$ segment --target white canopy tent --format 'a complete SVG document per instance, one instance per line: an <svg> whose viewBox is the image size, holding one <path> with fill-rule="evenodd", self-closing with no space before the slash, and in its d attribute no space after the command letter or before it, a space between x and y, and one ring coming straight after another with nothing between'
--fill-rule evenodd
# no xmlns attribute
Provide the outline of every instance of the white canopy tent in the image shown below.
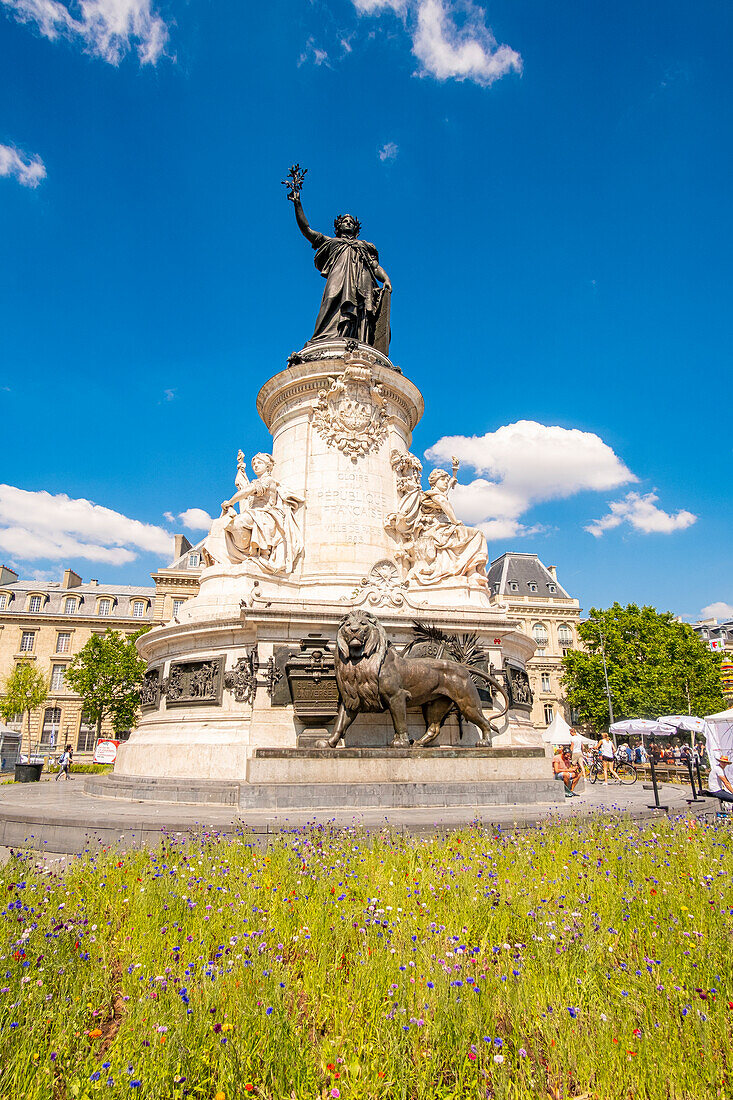
<svg viewBox="0 0 733 1100"><path fill-rule="evenodd" d="M560 713L556 712L552 721L542 736L543 741L548 744L558 745L570 745L572 734L571 728ZM583 741L588 744L595 744L597 739L591 739L583 736Z"/></svg>
<svg viewBox="0 0 733 1100"><path fill-rule="evenodd" d="M706 733L707 741L708 757L711 763L714 758L716 763L721 754L726 753L729 757L733 756L733 708L722 712L707 716L705 720L708 728Z"/></svg>
<svg viewBox="0 0 733 1100"><path fill-rule="evenodd" d="M556 712L553 717L552 721L542 736L543 743L556 745L569 745L571 742L571 728L560 713Z"/></svg>

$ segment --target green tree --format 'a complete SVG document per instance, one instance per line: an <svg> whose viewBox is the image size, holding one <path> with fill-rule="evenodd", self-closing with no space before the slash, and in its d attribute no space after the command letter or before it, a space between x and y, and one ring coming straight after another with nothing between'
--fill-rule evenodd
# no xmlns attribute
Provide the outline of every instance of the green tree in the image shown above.
<svg viewBox="0 0 733 1100"><path fill-rule="evenodd" d="M0 714L6 722L17 713L26 714L27 724L27 758L29 763L31 758L31 742L30 719L31 711L43 705L47 698L49 689L48 680L28 661L17 664L2 685L3 698L0 704Z"/></svg>
<svg viewBox="0 0 733 1100"><path fill-rule="evenodd" d="M129 635L109 629L102 635L94 634L69 664L65 677L66 683L83 699L84 711L96 725L96 735L99 740L103 719L109 717L116 734L129 728L134 722L140 704L140 690L147 663L138 655L135 640L146 632L147 628Z"/></svg>
<svg viewBox="0 0 733 1100"><path fill-rule="evenodd" d="M720 676L720 662L689 626L676 620L671 612L659 612L651 606L621 605L616 603L607 610L592 608L588 620L579 626L579 634L586 649L570 650L563 659L563 681L571 707L576 708L582 720L597 729L609 727L609 710L604 681L602 648L604 652L615 720L630 718L653 718L667 714L691 714L701 716L724 708Z"/></svg>

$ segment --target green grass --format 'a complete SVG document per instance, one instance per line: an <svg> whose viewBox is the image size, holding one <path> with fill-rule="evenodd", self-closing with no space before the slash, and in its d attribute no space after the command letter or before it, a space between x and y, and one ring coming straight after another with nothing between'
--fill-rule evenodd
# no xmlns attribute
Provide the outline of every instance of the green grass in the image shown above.
<svg viewBox="0 0 733 1100"><path fill-rule="evenodd" d="M157 850L81 857L63 875L38 872L30 859L13 859L3 870L0 1098L223 1097L448 1100L548 1098L731 1098L733 908L729 832L692 823L606 821L548 827L504 838L476 828L428 841L318 829L293 831L262 852L247 839L168 840Z"/></svg>

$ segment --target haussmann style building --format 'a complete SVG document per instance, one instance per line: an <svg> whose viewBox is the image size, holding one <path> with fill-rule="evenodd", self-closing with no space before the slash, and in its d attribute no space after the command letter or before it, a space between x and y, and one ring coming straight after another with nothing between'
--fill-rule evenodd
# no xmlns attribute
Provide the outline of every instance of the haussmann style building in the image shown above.
<svg viewBox="0 0 733 1100"><path fill-rule="evenodd" d="M538 729L548 726L557 710L571 723L575 720L566 700L562 682L562 657L569 649L580 647L578 628L581 610L578 600L570 596L560 583L554 566L545 566L535 553L506 552L493 561L488 570L489 588L492 602L519 620L520 629L534 639L538 649L527 665L533 697L532 722Z"/></svg>

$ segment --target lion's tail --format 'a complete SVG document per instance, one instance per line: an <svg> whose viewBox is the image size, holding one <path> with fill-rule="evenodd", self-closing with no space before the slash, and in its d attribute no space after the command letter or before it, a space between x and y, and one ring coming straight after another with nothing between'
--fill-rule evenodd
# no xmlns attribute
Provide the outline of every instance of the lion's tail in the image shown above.
<svg viewBox="0 0 733 1100"><path fill-rule="evenodd" d="M494 723L506 715L510 707L510 701L508 693L505 687L495 676L480 669L472 668L470 671L472 676L478 676L502 695L505 703L504 709L498 713L492 714L488 720L490 725L494 732L498 733L495 727Z"/></svg>

